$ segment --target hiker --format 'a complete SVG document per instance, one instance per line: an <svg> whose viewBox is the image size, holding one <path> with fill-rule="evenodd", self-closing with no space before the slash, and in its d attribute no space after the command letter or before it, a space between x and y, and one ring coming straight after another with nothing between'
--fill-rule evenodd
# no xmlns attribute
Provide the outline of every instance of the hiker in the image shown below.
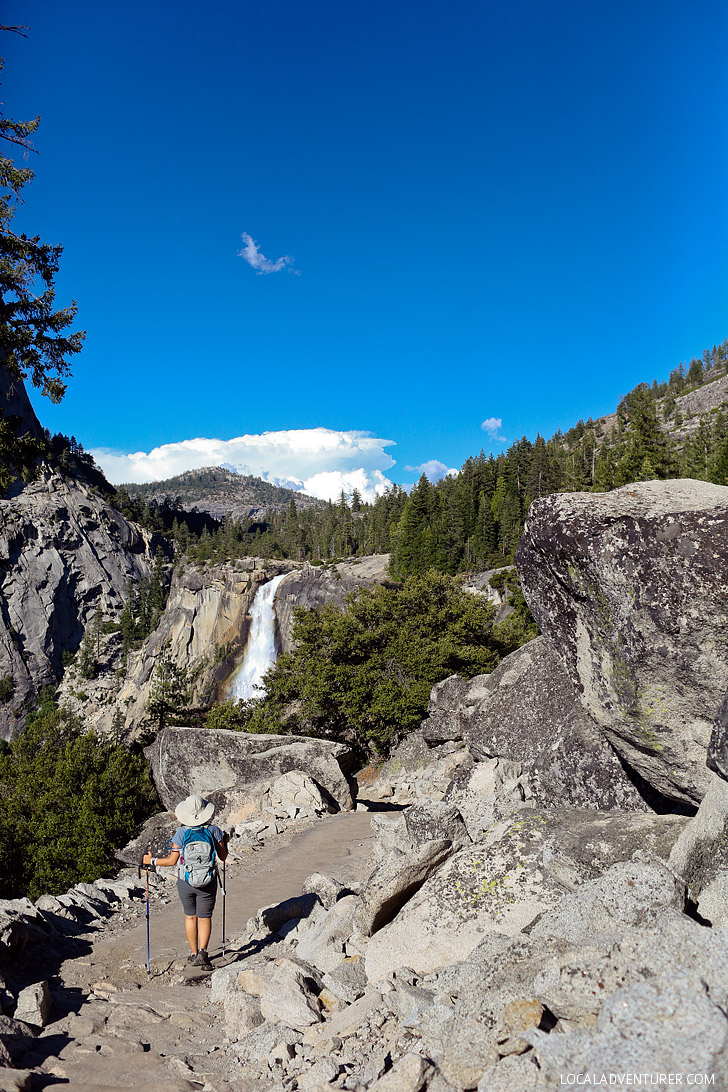
<svg viewBox="0 0 728 1092"><path fill-rule="evenodd" d="M185 916L185 932L191 951L187 962L207 970L212 968L207 949L211 933L211 921L216 899L218 881L215 865L216 857L223 861L228 857L228 835L217 826L210 824L215 808L213 803L193 793L175 808L175 814L181 825L173 834L171 851L167 857L152 857L151 852L143 856L143 865L177 866L177 886Z"/></svg>

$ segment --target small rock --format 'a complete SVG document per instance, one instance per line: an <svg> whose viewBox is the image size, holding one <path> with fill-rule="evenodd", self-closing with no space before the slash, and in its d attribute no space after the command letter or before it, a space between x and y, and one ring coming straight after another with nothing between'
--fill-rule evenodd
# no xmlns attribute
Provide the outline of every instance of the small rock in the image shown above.
<svg viewBox="0 0 728 1092"><path fill-rule="evenodd" d="M30 1083L32 1075L31 1071L26 1069L4 1068L0 1068L0 1092L27 1092L31 1087Z"/></svg>
<svg viewBox="0 0 728 1092"><path fill-rule="evenodd" d="M544 1012L543 1005L535 998L529 999L517 998L507 1003L502 1013L498 1024L495 1030L495 1034L499 1052L503 1055L522 1054L528 1047L528 1043L520 1037L520 1033L539 1026Z"/></svg>
<svg viewBox="0 0 728 1092"><path fill-rule="evenodd" d="M345 886L334 878L320 873L313 873L307 877L302 886L301 895L316 894L326 909L330 908L346 890Z"/></svg>
<svg viewBox="0 0 728 1092"><path fill-rule="evenodd" d="M272 1023L281 1024L297 1030L304 1029L321 1021L321 1008L317 998L307 986L303 973L289 966L282 966L277 968L264 984L260 997L261 1012L264 1019Z"/></svg>
<svg viewBox="0 0 728 1092"><path fill-rule="evenodd" d="M339 998L349 1003L358 999L365 991L367 984L367 978L363 965L358 956L346 958L337 966L323 976L323 984Z"/></svg>
<svg viewBox="0 0 728 1092"><path fill-rule="evenodd" d="M227 1034L230 1041L238 1041L263 1022L259 1000L241 990L235 990L226 995L223 1001Z"/></svg>
<svg viewBox="0 0 728 1092"><path fill-rule="evenodd" d="M428 1071L432 1069L432 1065L420 1055L415 1053L408 1053L403 1056L393 1067L389 1072L380 1077L370 1087L372 1092L419 1092L425 1082Z"/></svg>
<svg viewBox="0 0 728 1092"><path fill-rule="evenodd" d="M304 1092L312 1092L317 1086L335 1081L340 1071L340 1066L330 1058L322 1058L309 1067L298 1078L298 1087Z"/></svg>
<svg viewBox="0 0 728 1092"><path fill-rule="evenodd" d="M44 1027L48 1024L52 1007L52 1002L49 987L47 981L41 981L25 988L19 993L14 1015L14 1018L39 1027Z"/></svg>
<svg viewBox="0 0 728 1092"><path fill-rule="evenodd" d="M494 1066L488 1069L477 1084L477 1092L512 1092L516 1089L520 1092L536 1092L539 1071L530 1056L512 1055L503 1059Z"/></svg>

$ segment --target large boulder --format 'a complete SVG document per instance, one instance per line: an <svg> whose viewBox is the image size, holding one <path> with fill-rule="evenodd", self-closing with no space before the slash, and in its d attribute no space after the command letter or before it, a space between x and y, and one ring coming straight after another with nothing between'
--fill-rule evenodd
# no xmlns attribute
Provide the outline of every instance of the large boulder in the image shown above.
<svg viewBox="0 0 728 1092"><path fill-rule="evenodd" d="M273 782L284 773L302 771L332 798L341 810L350 810L353 805L348 777L354 768L354 756L347 746L332 742L297 736L239 733L227 730L212 730L183 727L167 727L145 751L151 765L154 782L166 807L173 811L178 802L194 792L206 796L218 790L218 814L225 815L225 793L229 790L245 790L254 786Z"/></svg>
<svg viewBox="0 0 728 1092"><path fill-rule="evenodd" d="M432 801L444 800L450 783L458 770L463 764L472 765L472 759L462 741L449 741L434 745L425 741L423 727L410 733L400 742L380 769L375 779L360 780L362 796L371 801L388 801L399 804L407 804L424 799Z"/></svg>
<svg viewBox="0 0 728 1092"><path fill-rule="evenodd" d="M661 859L639 859L643 854L637 853L634 860L617 862L601 876L578 887L564 896L556 907L542 915L531 931L532 938L556 937L578 945L588 943L606 945L617 942L628 928L650 921L667 909L683 910L685 902L685 886Z"/></svg>
<svg viewBox="0 0 728 1092"><path fill-rule="evenodd" d="M617 1086L625 1074L672 1078L673 1085L694 1085L698 1076L717 1088L725 1088L725 1051L728 1040L728 1023L724 1012L708 996L696 971L687 970L634 984L615 991L607 1000L593 1029L579 1028L557 1036L536 1029L527 1034L545 1082L538 1088L557 1088L564 1074L588 1075L593 1085Z"/></svg>
<svg viewBox="0 0 728 1092"><path fill-rule="evenodd" d="M543 810L524 809L497 823L481 842L463 848L452 856L428 879L391 922L374 934L366 947L366 970L370 981L379 981L400 967L410 967L421 975L465 958L490 933L517 935L560 901L564 893L597 876L615 862L629 858L636 850L648 850L666 858L686 820L682 817L617 812L595 813L586 809Z"/></svg>
<svg viewBox="0 0 728 1092"><path fill-rule="evenodd" d="M566 944L562 953L546 957L546 953L556 942L554 937L532 937L545 957L533 983L534 995L559 1019L582 1021L599 1014L606 1000L615 990L659 975L668 977L682 971L697 971L713 1001L725 1009L728 998L728 935L724 929L707 929L675 909L659 909L668 888L655 888L649 870L642 874L658 898L652 901L646 888L637 891L625 913L611 916L611 932L616 928L623 934L614 946L590 943L583 945ZM644 923L632 929L626 919L635 917L634 912L640 904ZM615 890L620 886L619 864L615 876ZM602 879L610 878L611 869Z"/></svg>
<svg viewBox="0 0 728 1092"><path fill-rule="evenodd" d="M728 686L728 649L719 637L724 628L728 567L728 488L694 480L634 483L607 494L582 493L554 495L539 499L531 507L516 559L526 600L541 629L558 654L586 710L625 761L665 798L698 804L711 780L705 763L714 717Z"/></svg>
<svg viewBox="0 0 728 1092"><path fill-rule="evenodd" d="M412 805L399 812L386 812L372 815L371 824L375 839L374 851L376 859L381 859L386 853L395 848L403 852L415 851L427 843L442 839L450 840L454 850L471 841L459 810L451 804L437 801L424 801Z"/></svg>
<svg viewBox="0 0 728 1092"><path fill-rule="evenodd" d="M426 718L421 727L422 736L428 747L434 747L447 742L462 740L464 727L460 712L460 706L469 688L469 682L457 675L453 675L435 684L430 694Z"/></svg>
<svg viewBox="0 0 728 1092"><path fill-rule="evenodd" d="M453 852L453 844L448 838L426 841L415 849L404 851L393 847L380 861L369 878L355 921L358 929L365 936L369 936L393 919L398 911Z"/></svg>
<svg viewBox="0 0 728 1092"><path fill-rule="evenodd" d="M495 822L522 805L524 801L531 802L533 797L530 787L528 775L523 772L522 764L501 758L494 758L461 764L455 771L445 795L446 802L456 807L472 840L479 841L483 835ZM558 800L548 800L547 806L559 804Z"/></svg>
<svg viewBox="0 0 728 1092"><path fill-rule="evenodd" d="M540 805L571 805L606 810L617 808L645 810L646 804L625 771L615 751L581 706L573 684L548 641L541 636L510 655L490 674L478 676L465 685L455 713L468 748L476 761L496 757L503 757L520 763L529 783L532 798ZM423 731L427 739L427 721Z"/></svg>

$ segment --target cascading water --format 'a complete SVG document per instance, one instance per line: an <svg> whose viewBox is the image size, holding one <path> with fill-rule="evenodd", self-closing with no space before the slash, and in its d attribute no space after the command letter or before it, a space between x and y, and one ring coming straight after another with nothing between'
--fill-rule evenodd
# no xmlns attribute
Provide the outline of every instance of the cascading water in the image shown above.
<svg viewBox="0 0 728 1092"><path fill-rule="evenodd" d="M229 692L230 697L246 699L263 696L264 690L261 680L276 660L274 597L279 584L287 574L282 573L263 585L257 590L251 609L251 626L242 664L233 676Z"/></svg>

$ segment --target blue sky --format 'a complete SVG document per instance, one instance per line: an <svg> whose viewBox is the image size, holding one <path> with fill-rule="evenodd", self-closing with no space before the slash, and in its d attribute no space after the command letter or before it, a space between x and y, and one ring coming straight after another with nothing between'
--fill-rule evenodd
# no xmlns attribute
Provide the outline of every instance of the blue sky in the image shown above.
<svg viewBox="0 0 728 1092"><path fill-rule="evenodd" d="M500 420L499 438L532 437L614 410L619 397L639 381L666 378L671 368L728 335L727 91L728 9L724 3L447 0L349 0L224 0L205 7L183 0L118 3L6 1L3 22L29 25L26 41L6 34L3 98L11 117L43 116L32 164L37 174L19 219L22 228L64 245L57 300L76 298L87 341L61 407L34 398L44 424L78 437L86 448L125 454L170 445L155 462L138 458L138 474L214 457L286 480L329 475L320 488L334 488L358 469L406 484L433 460L453 468L481 449L502 449L481 423ZM277 443L248 441L228 451L224 441L279 432ZM360 442L361 431L394 445ZM257 252L281 268L266 273ZM203 451L188 442L198 436L211 442ZM108 463L121 478L124 460Z"/></svg>

